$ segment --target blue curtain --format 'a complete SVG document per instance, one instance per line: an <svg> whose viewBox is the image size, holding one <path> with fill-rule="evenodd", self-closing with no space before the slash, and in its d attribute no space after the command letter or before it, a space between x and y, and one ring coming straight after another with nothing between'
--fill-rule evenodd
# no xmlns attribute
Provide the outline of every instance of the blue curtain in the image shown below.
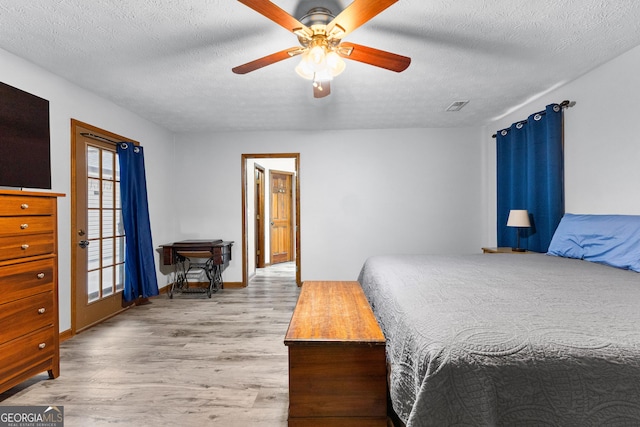
<svg viewBox="0 0 640 427"><path fill-rule="evenodd" d="M552 237L564 213L563 115L562 108L559 104L551 104L546 107L545 111L533 114L525 121L515 123L509 128L497 132L497 246L516 247L516 230L506 226L509 213L513 209L526 209L530 214L531 228L523 231L520 237L520 247L537 252L546 252Z"/></svg>
<svg viewBox="0 0 640 427"><path fill-rule="evenodd" d="M159 291L157 281L149 215L143 148L127 142L118 144L117 150L119 157L122 212L126 243L125 258L125 281L123 295L123 302L132 302L139 298L146 298L158 295Z"/></svg>

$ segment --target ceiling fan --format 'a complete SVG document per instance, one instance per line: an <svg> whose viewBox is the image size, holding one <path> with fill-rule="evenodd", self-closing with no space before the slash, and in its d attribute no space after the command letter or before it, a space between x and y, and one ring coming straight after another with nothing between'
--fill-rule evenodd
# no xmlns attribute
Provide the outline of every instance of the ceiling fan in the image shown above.
<svg viewBox="0 0 640 427"><path fill-rule="evenodd" d="M233 68L232 71L237 74L245 74L294 56L301 55L302 59L296 70L299 75L313 81L314 98L321 98L330 94L330 80L342 72L345 67L344 58L360 62L398 72L404 71L410 64L411 58L369 47L341 41L343 38L399 0L354 0L349 6L335 17L328 9L321 7L313 8L299 20L295 18L269 0L237 0L273 21L296 35L301 46L286 49Z"/></svg>

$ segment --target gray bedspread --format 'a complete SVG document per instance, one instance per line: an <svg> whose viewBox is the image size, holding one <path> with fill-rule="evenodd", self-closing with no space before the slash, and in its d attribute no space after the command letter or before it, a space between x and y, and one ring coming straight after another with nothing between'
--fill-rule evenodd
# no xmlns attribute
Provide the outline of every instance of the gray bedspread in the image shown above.
<svg viewBox="0 0 640 427"><path fill-rule="evenodd" d="M640 274L589 262L543 255L479 254L456 256L380 256L367 259L358 278L387 338L387 355L391 368L390 391L394 409L408 427L429 426L640 426Z"/></svg>

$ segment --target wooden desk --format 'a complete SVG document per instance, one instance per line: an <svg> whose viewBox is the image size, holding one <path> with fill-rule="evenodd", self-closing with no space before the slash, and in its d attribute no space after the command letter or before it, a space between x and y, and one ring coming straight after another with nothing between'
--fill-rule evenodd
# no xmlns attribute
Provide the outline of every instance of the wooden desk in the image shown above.
<svg viewBox="0 0 640 427"><path fill-rule="evenodd" d="M500 253L521 254L529 254L534 252L526 250L522 251L514 251L513 248L509 247L482 247L483 253Z"/></svg>
<svg viewBox="0 0 640 427"><path fill-rule="evenodd" d="M185 240L169 244L161 245L163 252L163 265L173 265L179 260L178 251L206 252L210 254L216 264L219 265L228 264L231 259L231 249L234 241L224 241L221 239L205 239L201 240Z"/></svg>
<svg viewBox="0 0 640 427"><path fill-rule="evenodd" d="M220 239L211 239L207 240L186 240L162 245L163 265L174 265L175 281L169 286L169 297L172 298L175 291L188 292L206 292L210 298L212 292L216 292L223 287L222 273L232 259L232 250L233 241L224 241ZM187 273L193 268L200 268L204 270L209 280L208 288L190 287L187 278Z"/></svg>
<svg viewBox="0 0 640 427"><path fill-rule="evenodd" d="M366 298L358 282L321 282L304 282L284 341L289 353L289 427L303 426L364 427L386 426L386 370L385 339Z"/></svg>

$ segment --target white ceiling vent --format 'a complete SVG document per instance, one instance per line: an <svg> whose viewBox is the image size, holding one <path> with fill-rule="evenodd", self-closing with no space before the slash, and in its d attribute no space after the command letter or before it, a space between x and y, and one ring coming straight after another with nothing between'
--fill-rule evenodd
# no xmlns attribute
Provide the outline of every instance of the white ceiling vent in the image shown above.
<svg viewBox="0 0 640 427"><path fill-rule="evenodd" d="M464 100L460 101L456 101L449 105L446 109L446 111L452 112L456 112L461 110L469 101L467 100Z"/></svg>

